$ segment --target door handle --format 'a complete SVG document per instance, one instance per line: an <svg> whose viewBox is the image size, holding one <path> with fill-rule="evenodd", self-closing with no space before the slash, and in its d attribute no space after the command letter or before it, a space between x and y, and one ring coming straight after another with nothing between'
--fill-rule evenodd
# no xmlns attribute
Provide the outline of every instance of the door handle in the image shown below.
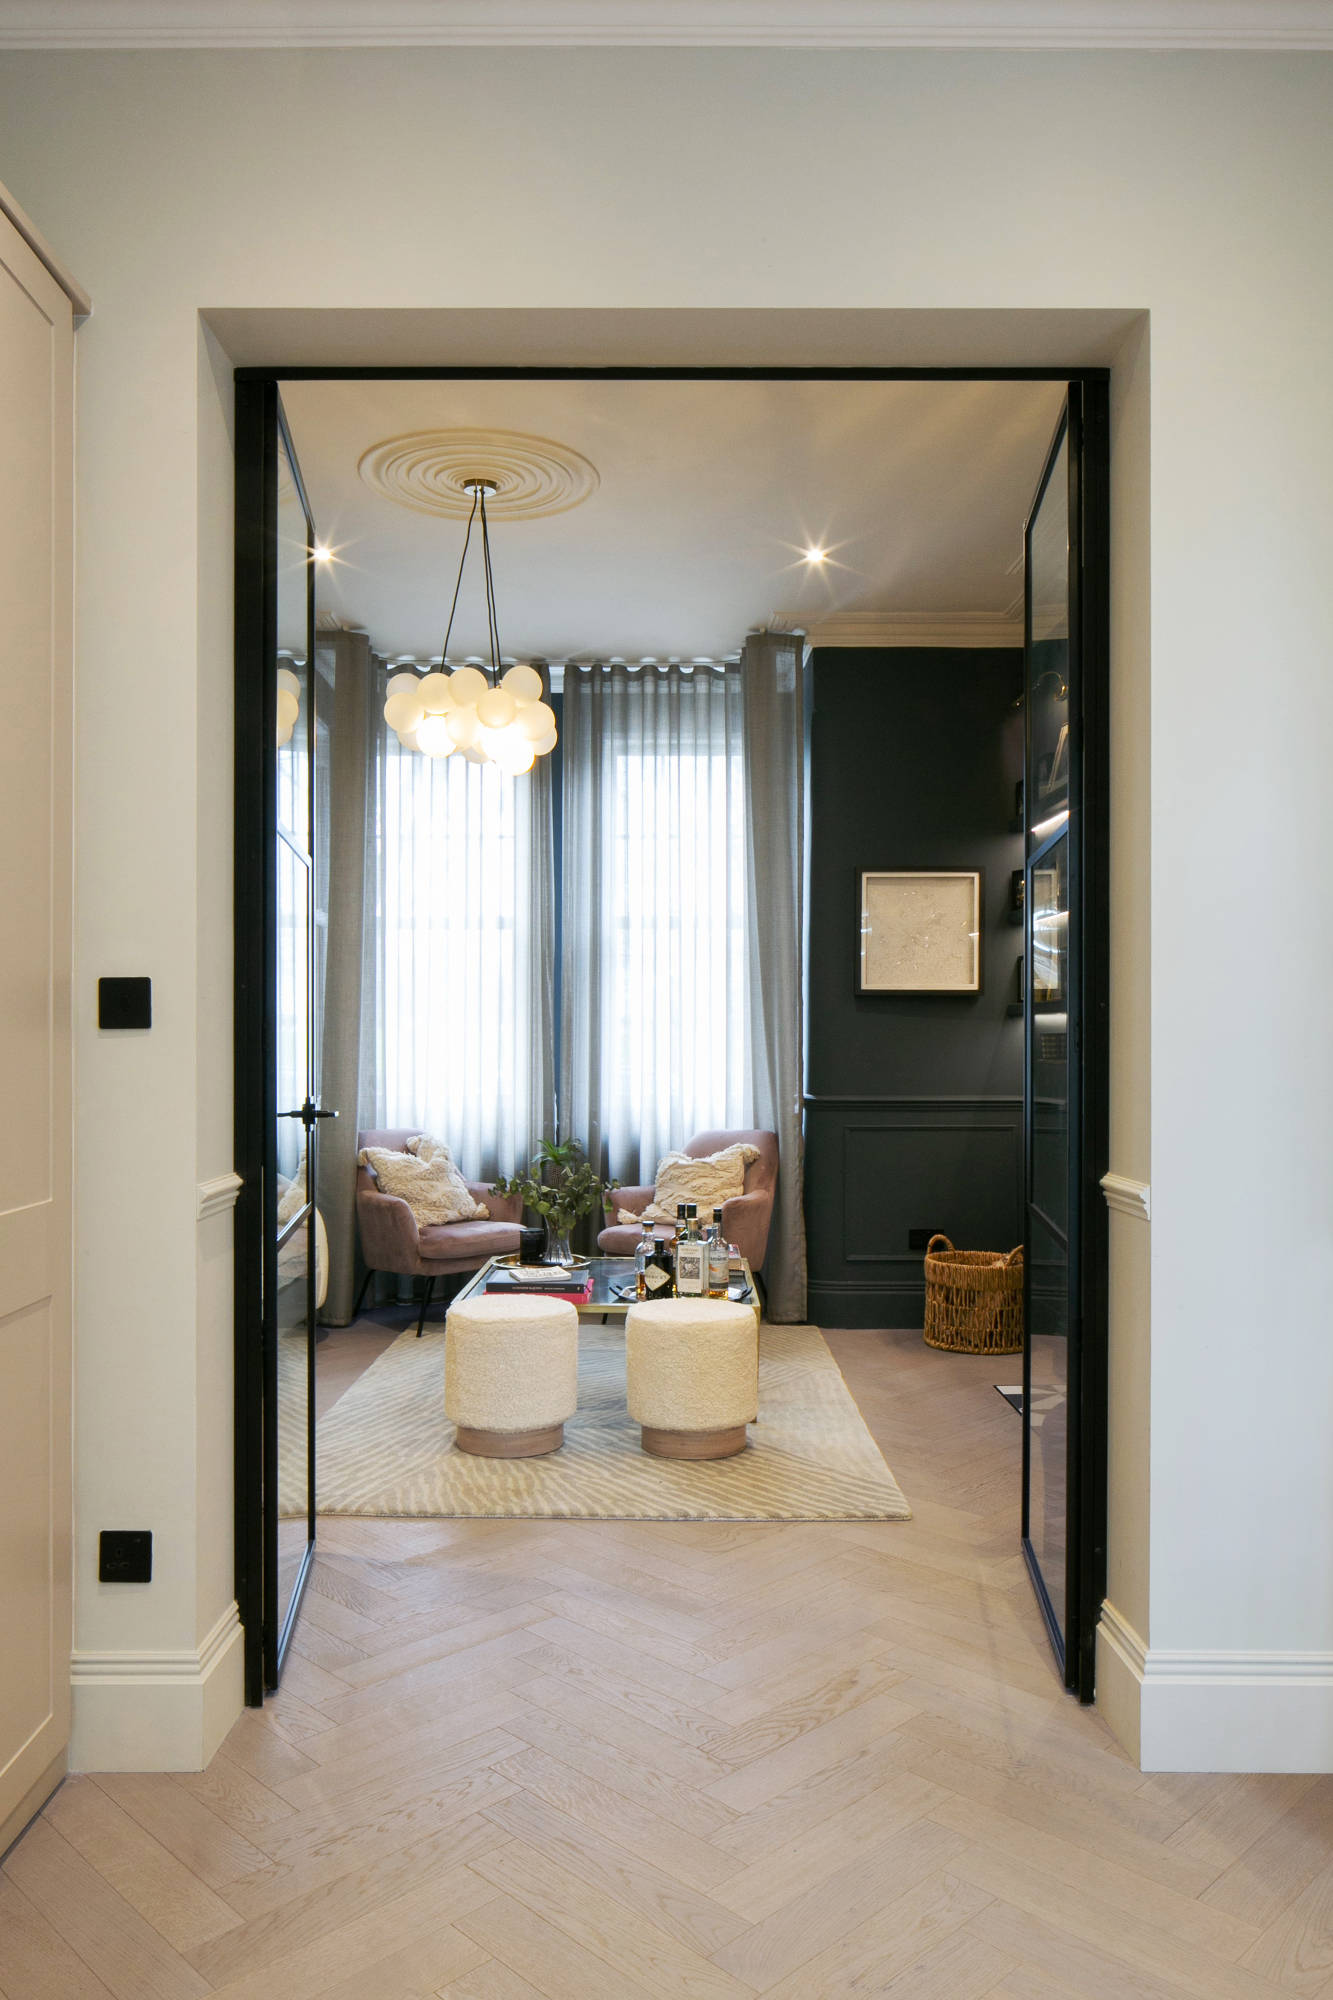
<svg viewBox="0 0 1333 2000"><path fill-rule="evenodd" d="M316 1107L308 1097L304 1104L298 1109L277 1114L280 1118L300 1120L308 1132L319 1119L336 1119L339 1115L337 1111Z"/></svg>

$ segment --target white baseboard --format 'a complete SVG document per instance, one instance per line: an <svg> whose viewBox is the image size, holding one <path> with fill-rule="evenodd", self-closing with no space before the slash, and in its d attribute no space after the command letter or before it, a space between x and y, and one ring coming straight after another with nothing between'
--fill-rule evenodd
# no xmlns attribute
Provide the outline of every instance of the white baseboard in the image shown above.
<svg viewBox="0 0 1333 2000"><path fill-rule="evenodd" d="M1097 1705L1113 1734L1144 1771L1333 1773L1333 1652L1153 1650L1109 1602L1103 1604L1097 1635Z"/></svg>
<svg viewBox="0 0 1333 2000"><path fill-rule="evenodd" d="M233 1602L197 1649L163 1650L148 1653L75 1651L70 1662L73 1704L69 1768L73 1771L196 1771L205 1768L244 1706L243 1635L237 1608Z"/></svg>

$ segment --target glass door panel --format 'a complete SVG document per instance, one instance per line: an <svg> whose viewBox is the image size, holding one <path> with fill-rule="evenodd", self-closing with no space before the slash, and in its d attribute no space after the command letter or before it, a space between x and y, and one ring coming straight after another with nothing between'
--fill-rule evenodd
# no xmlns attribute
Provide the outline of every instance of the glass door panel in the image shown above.
<svg viewBox="0 0 1333 2000"><path fill-rule="evenodd" d="M270 1247L265 1259L264 1342L264 1680L270 1688L278 1683L313 1551L315 1488L313 1405L316 1287L314 1104L317 1086L314 923L314 760L310 751L315 733L313 531L297 466L279 409L277 413L275 527L271 564L274 644L271 667L274 722L272 888L270 905L271 1035L266 1053L272 1104L271 1181L264 1207Z"/></svg>

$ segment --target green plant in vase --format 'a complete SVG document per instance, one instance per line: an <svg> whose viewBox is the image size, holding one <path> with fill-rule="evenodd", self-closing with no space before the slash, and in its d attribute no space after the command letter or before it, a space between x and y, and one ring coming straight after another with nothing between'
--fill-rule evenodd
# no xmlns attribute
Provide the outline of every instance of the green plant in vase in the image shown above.
<svg viewBox="0 0 1333 2000"><path fill-rule="evenodd" d="M619 1183L600 1179L586 1158L582 1145L577 1140L543 1140L527 1171L509 1178L497 1178L492 1185L500 1196L520 1195L526 1208L541 1216L546 1230L545 1262L566 1264L572 1257L569 1235L579 1219L600 1206L609 1213L613 1205L610 1197Z"/></svg>

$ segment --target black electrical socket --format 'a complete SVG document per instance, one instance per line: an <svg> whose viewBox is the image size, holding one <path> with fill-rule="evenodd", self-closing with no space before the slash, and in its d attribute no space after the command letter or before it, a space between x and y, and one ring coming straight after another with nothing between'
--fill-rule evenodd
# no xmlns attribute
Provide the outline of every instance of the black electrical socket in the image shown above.
<svg viewBox="0 0 1333 2000"><path fill-rule="evenodd" d="M152 1026L151 993L151 979L147 977L100 977L98 983L98 1027L103 1030L147 1030Z"/></svg>
<svg viewBox="0 0 1333 2000"><path fill-rule="evenodd" d="M939 1232L926 1228L913 1228L908 1231L908 1245L909 1251L918 1251L924 1253L927 1249L932 1236Z"/></svg>
<svg viewBox="0 0 1333 2000"><path fill-rule="evenodd" d="M152 1531L103 1530L99 1538L99 1581L111 1583L149 1583L152 1577Z"/></svg>

